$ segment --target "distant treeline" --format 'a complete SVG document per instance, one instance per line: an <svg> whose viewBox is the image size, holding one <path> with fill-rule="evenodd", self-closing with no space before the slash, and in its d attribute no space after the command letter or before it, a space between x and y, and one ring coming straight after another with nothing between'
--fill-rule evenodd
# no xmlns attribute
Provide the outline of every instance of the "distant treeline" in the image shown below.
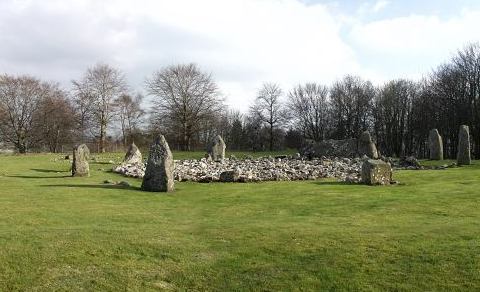
<svg viewBox="0 0 480 292"><path fill-rule="evenodd" d="M459 125L466 124L471 128L473 155L480 159L480 43L473 43L461 49L448 61L435 69L420 81L397 79L378 86L357 76L348 75L329 86L319 83L298 84L286 92L276 83L264 83L247 113L243 114L226 106L222 95L212 75L204 72L196 64L182 64L164 67L146 79L145 88L153 103L146 109L143 96L131 91L124 74L118 69L105 64L98 64L87 70L81 79L73 81L70 90L62 89L58 84L45 82L31 76L0 75L0 142L13 144L19 153L30 151L68 151L76 143L89 143L92 151L114 151L133 141L142 148L147 147L155 134L163 133L173 149L188 150L203 149L218 134L222 135L229 149L258 151L300 147L305 140L344 139L359 136L362 131L369 130L382 154L390 156L412 155L426 158L428 149L427 141L429 129L437 128L442 136L446 157L455 157Z"/></svg>

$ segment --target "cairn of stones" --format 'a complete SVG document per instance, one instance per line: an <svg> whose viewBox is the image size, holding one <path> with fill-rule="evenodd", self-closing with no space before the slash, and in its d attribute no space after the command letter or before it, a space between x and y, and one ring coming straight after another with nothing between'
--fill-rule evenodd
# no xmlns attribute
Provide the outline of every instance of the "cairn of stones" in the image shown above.
<svg viewBox="0 0 480 292"><path fill-rule="evenodd" d="M77 177L89 176L89 165L88 161L90 154L90 152L88 148L85 144L82 144L75 147L74 146L73 153L72 172L72 176Z"/></svg>
<svg viewBox="0 0 480 292"><path fill-rule="evenodd" d="M139 164L143 163L142 159L142 155L140 151L133 141L132 143L128 148L126 154L122 163L125 164Z"/></svg>
<svg viewBox="0 0 480 292"><path fill-rule="evenodd" d="M361 156L365 155L370 158L376 159L378 158L378 154L376 146L373 142L371 138L370 134L368 131L364 131L360 136L358 139L358 154Z"/></svg>
<svg viewBox="0 0 480 292"><path fill-rule="evenodd" d="M174 191L174 160L168 144L163 135L160 135L151 146L148 158L144 177L143 178L141 189L145 191L156 192L170 192Z"/></svg>
<svg viewBox="0 0 480 292"><path fill-rule="evenodd" d="M471 164L470 143L469 131L469 127L465 125L461 125L459 130L458 139L457 164L458 165L467 165Z"/></svg>
<svg viewBox="0 0 480 292"><path fill-rule="evenodd" d="M442 138L439 133L437 129L431 129L429 133L429 144L430 156L430 160L443 160L443 145Z"/></svg>
<svg viewBox="0 0 480 292"><path fill-rule="evenodd" d="M361 173L361 179L363 183L370 185L389 185L392 181L392 169L390 164L386 162L381 160L377 160L369 159L364 162L362 166Z"/></svg>
<svg viewBox="0 0 480 292"><path fill-rule="evenodd" d="M225 157L225 151L226 147L225 143L223 139L219 134L214 140L210 147L209 146L208 153L206 153L210 156L213 161L224 161Z"/></svg>

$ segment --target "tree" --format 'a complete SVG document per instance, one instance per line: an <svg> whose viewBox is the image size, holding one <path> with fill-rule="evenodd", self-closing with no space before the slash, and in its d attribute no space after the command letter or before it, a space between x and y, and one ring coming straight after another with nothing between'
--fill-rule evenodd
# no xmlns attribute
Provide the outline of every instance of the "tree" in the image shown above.
<svg viewBox="0 0 480 292"><path fill-rule="evenodd" d="M142 94L138 94L134 97L128 94L122 94L115 102L118 112L118 119L120 123L122 133L123 143L125 147L128 142L127 140L132 137L133 133L137 130L139 126L142 121L142 118L145 112L141 107L141 105L143 98Z"/></svg>
<svg viewBox="0 0 480 292"><path fill-rule="evenodd" d="M124 75L117 69L105 64L98 64L93 67L88 69L80 81L72 81L78 97L82 102L82 118L87 118L89 113L93 119L95 127L94 131L99 140L99 152L105 152L105 144L107 131L108 127L116 112L115 107L115 100L127 91L127 86Z"/></svg>
<svg viewBox="0 0 480 292"><path fill-rule="evenodd" d="M369 81L365 81L358 77L348 75L340 81L337 81L332 87L330 95L331 112L332 116L331 118L334 122L334 137L338 139L344 139L359 136L361 132L369 127L371 120L372 101L375 94L375 90L373 86Z"/></svg>
<svg viewBox="0 0 480 292"><path fill-rule="evenodd" d="M377 142L387 155L394 155L398 156L405 155L405 151L409 153L412 147L412 142L411 135L413 131L412 116L412 104L418 94L418 87L416 83L406 80L401 79L388 82L380 89L375 100L375 107L374 111L375 123L375 132L377 136Z"/></svg>
<svg viewBox="0 0 480 292"><path fill-rule="evenodd" d="M38 108L34 115L34 124L36 140L48 148L49 151L55 153L59 151L61 143L70 143L72 139L72 134L74 127L74 110L65 92L59 88L57 84L51 84L44 98L40 100Z"/></svg>
<svg viewBox="0 0 480 292"><path fill-rule="evenodd" d="M329 118L328 117L328 87L313 83L308 83L304 85L299 85L292 89L288 95L288 106L296 128L302 133L305 138L311 139L318 141L325 139L327 132Z"/></svg>
<svg viewBox="0 0 480 292"><path fill-rule="evenodd" d="M181 64L166 67L154 73L153 76L146 81L146 85L148 93L155 97L154 102L153 113L158 121L159 121L167 128L180 134L178 138L179 139L182 150L191 150L192 138L196 135L207 125L209 120L222 110L223 104L223 100L220 95L217 85L211 75L203 72L194 64Z"/></svg>
<svg viewBox="0 0 480 292"><path fill-rule="evenodd" d="M239 150L243 149L245 145L244 132L243 117L241 113L239 112L232 112L231 115L231 125L229 133L228 138L229 143L231 144L230 149Z"/></svg>
<svg viewBox="0 0 480 292"><path fill-rule="evenodd" d="M480 43L474 43L466 46L463 50L459 50L456 56L452 58L452 63L458 74L458 78L457 80L459 87L457 87L457 95L461 97L466 105L469 112L466 113L464 121L470 125L473 139L475 157L480 159Z"/></svg>
<svg viewBox="0 0 480 292"><path fill-rule="evenodd" d="M47 94L50 89L50 86L31 76L21 76L17 77L6 75L0 75L0 131L4 140L13 143L20 153L26 153L28 144L33 142L34 134L34 117L41 101Z"/></svg>
<svg viewBox="0 0 480 292"><path fill-rule="evenodd" d="M271 83L264 83L259 91L256 99L254 103L250 109L252 114L258 118L260 122L266 124L268 128L269 136L269 148L271 152L274 148L274 133L276 129L284 124L285 120L286 113L284 109L280 99L283 93L281 89L277 84Z"/></svg>
<svg viewBox="0 0 480 292"><path fill-rule="evenodd" d="M87 133L93 126L94 99L89 90L86 83L81 83L76 81L72 81L73 84L72 97L74 109L74 118L75 128L78 133L77 137L79 137L78 142L85 143L87 138Z"/></svg>

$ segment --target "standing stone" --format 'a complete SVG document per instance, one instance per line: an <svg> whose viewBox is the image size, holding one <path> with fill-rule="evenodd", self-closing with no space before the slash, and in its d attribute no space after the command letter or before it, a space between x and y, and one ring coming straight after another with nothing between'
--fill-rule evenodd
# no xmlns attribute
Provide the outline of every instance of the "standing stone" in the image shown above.
<svg viewBox="0 0 480 292"><path fill-rule="evenodd" d="M147 162L145 173L142 184L141 189L145 191L158 192L172 192L174 189L174 177L173 173L174 169L174 160L168 144L163 135L160 135L151 146Z"/></svg>
<svg viewBox="0 0 480 292"><path fill-rule="evenodd" d="M132 143L129 147L124 158L123 163L124 164L141 164L142 162L142 155L135 143Z"/></svg>
<svg viewBox="0 0 480 292"><path fill-rule="evenodd" d="M208 152L213 160L214 161L223 161L225 158L225 152L226 146L224 141L220 135L218 135L214 140Z"/></svg>
<svg viewBox="0 0 480 292"><path fill-rule="evenodd" d="M381 160L377 160L369 159L362 164L362 169L361 174L362 182L369 185L387 185L391 183L392 179L392 170L390 164L385 162Z"/></svg>
<svg viewBox="0 0 480 292"><path fill-rule="evenodd" d="M471 164L470 143L469 131L469 127L465 125L461 125L463 126L460 126L459 135L457 158L457 164L460 165L467 165Z"/></svg>
<svg viewBox="0 0 480 292"><path fill-rule="evenodd" d="M377 149L371 138L370 134L368 131L364 131L361 135L358 140L358 152L359 156L367 155L370 158L376 159L378 158L378 154Z"/></svg>
<svg viewBox="0 0 480 292"><path fill-rule="evenodd" d="M77 177L89 176L89 165L88 161L90 154L90 152L88 148L85 144L82 144L75 147L74 148L73 153L72 172L72 176Z"/></svg>
<svg viewBox="0 0 480 292"><path fill-rule="evenodd" d="M429 133L429 141L430 159L433 160L443 160L443 145L442 138L439 134L438 130L436 129L432 129Z"/></svg>

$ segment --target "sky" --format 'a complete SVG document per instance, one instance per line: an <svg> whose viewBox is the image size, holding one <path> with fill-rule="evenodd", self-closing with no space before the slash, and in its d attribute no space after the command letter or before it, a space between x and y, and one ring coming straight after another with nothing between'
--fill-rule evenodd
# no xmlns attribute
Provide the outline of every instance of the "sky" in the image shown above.
<svg viewBox="0 0 480 292"><path fill-rule="evenodd" d="M391 79L406 78L417 80L451 57L468 43L480 42L480 1L457 0L453 1L376 0L370 1L272 0L31 0L0 0L0 73L33 75L43 80L59 82L65 89L70 89L72 80L79 79L88 68L101 61L124 71L132 91L144 93L145 79L165 66L181 63L195 63L204 71L212 74L229 106L245 112L253 101L263 82L277 82L286 93L298 83L314 82L330 85L347 74L358 75L379 85Z"/></svg>

